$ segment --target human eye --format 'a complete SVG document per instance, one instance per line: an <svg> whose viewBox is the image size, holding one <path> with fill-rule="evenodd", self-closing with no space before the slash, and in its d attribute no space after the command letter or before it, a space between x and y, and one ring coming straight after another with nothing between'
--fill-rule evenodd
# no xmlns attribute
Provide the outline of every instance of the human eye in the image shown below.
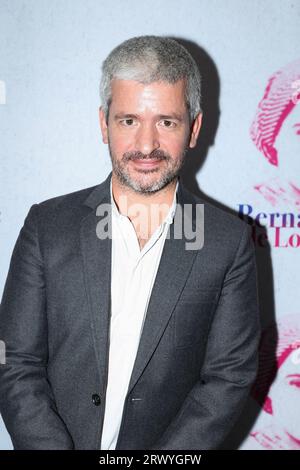
<svg viewBox="0 0 300 470"><path fill-rule="evenodd" d="M290 380L289 384L298 388L300 388L300 380L298 379L297 379Z"/></svg>
<svg viewBox="0 0 300 470"><path fill-rule="evenodd" d="M300 376L298 373L297 375L291 376L288 377L288 384L295 387L300 388Z"/></svg>
<svg viewBox="0 0 300 470"><path fill-rule="evenodd" d="M176 123L174 121L168 120L162 120L161 123L162 121L162 126L168 128L174 128L176 127Z"/></svg>
<svg viewBox="0 0 300 470"><path fill-rule="evenodd" d="M133 126L135 123L135 119L131 118L125 118L127 119L122 119L119 121L121 125L123 125L125 127L133 127Z"/></svg>

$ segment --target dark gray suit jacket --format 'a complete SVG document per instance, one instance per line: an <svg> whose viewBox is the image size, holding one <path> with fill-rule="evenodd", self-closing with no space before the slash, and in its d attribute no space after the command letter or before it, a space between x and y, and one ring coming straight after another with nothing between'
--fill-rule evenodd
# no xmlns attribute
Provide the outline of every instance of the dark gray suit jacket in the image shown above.
<svg viewBox="0 0 300 470"><path fill-rule="evenodd" d="M0 314L0 339L6 342L6 364L0 364L0 410L15 449L100 449L106 389L109 331L111 239L101 240L96 236L96 225L100 220L95 211L99 203L110 203L110 174L104 182L96 186L48 200L31 207L16 242L4 290ZM219 447L241 412L256 374L259 327L256 272L254 250L250 227L243 221L191 194L179 179L178 200L179 205L204 203L204 247L198 250L185 250L186 239L175 239L171 223L170 238L166 239L125 401L121 426L116 449L215 449Z"/></svg>

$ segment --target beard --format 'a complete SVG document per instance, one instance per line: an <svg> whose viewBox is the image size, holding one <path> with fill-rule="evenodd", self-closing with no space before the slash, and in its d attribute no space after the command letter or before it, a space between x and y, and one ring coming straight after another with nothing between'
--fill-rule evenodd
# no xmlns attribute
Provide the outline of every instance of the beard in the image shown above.
<svg viewBox="0 0 300 470"><path fill-rule="evenodd" d="M137 192L145 194L150 193L154 193L165 187L177 178L184 163L186 153L188 149L186 146L179 159L174 159L168 154L159 149L155 150L148 155L145 155L140 152L125 152L120 160L116 158L109 143L108 142L110 156L112 164L113 170L121 185L128 187ZM147 161L160 161L164 162L157 167L150 169L146 169L134 170L130 169L130 161L140 160L143 159Z"/></svg>

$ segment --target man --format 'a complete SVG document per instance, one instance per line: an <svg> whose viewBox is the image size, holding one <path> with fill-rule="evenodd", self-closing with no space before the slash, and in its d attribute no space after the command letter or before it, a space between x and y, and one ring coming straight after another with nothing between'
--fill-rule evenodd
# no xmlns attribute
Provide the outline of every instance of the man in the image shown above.
<svg viewBox="0 0 300 470"><path fill-rule="evenodd" d="M109 145L112 171L104 182L94 187L51 199L31 207L15 246L1 304L0 338L6 343L6 364L0 365L0 409L15 449L218 449L240 413L256 375L259 329L254 249L249 226L236 217L218 209L193 195L182 184L179 174L188 147L195 147L202 122L200 76L196 64L186 49L174 40L155 36L144 36L127 40L112 51L103 64L101 87L102 105L99 112L103 141ZM204 243L190 244L188 226L178 235L178 222L191 223L197 238L203 229ZM204 206L204 219L196 209ZM193 211L185 213L185 207L192 207Z"/></svg>

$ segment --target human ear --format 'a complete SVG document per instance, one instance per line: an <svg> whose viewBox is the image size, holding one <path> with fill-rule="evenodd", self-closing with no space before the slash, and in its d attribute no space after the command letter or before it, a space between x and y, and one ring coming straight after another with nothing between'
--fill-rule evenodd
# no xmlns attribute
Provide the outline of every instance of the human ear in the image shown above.
<svg viewBox="0 0 300 470"><path fill-rule="evenodd" d="M198 113L198 114L194 120L192 126L189 145L190 148L194 148L196 146L197 142L202 123L202 118L203 114L202 113Z"/></svg>
<svg viewBox="0 0 300 470"><path fill-rule="evenodd" d="M108 129L106 119L106 117L102 106L100 106L99 109L99 120L102 137L103 143L108 144Z"/></svg>

